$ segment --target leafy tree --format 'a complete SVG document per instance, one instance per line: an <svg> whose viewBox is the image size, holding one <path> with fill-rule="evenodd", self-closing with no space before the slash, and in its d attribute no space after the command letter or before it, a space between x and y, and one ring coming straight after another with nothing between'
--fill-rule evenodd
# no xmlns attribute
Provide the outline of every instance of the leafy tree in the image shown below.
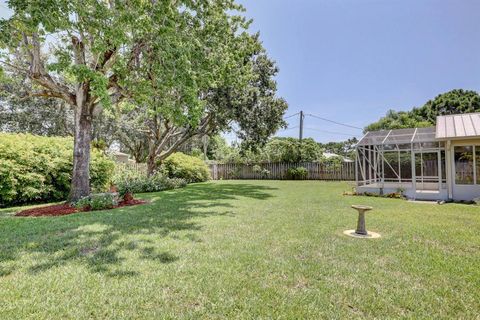
<svg viewBox="0 0 480 320"><path fill-rule="evenodd" d="M457 89L441 94L425 103L421 108L414 108L410 111L403 111L397 112L393 110L389 110L386 115L378 121L367 126L364 131L388 130L393 129L420 127L426 127L435 125L437 116L444 115L468 113L480 111L480 96L477 92L469 90Z"/></svg>
<svg viewBox="0 0 480 320"><path fill-rule="evenodd" d="M470 90L455 89L446 93L438 95L435 99L428 101L418 112L421 116L432 124L436 124L436 117L440 115L461 114L465 113L480 112L480 96L477 92Z"/></svg>
<svg viewBox="0 0 480 320"><path fill-rule="evenodd" d="M265 160L271 162L309 162L318 160L321 154L321 151L317 143L312 138L308 138L300 140L295 138L273 138L265 147L263 152Z"/></svg>
<svg viewBox="0 0 480 320"><path fill-rule="evenodd" d="M131 155L137 163L145 163L148 155L149 144L148 133L145 127L145 122L147 119L147 108L136 108L132 105L126 103L122 103L115 114L115 119L113 120L116 125L116 130L115 135L120 145L120 150Z"/></svg>
<svg viewBox="0 0 480 320"><path fill-rule="evenodd" d="M236 146L231 154L227 158L224 162L237 162L241 163L264 162L305 162L316 161L321 158L321 150L318 144L311 138L301 140L294 138L274 137L267 142L266 145L261 148L254 150L247 150L243 152L239 146Z"/></svg>
<svg viewBox="0 0 480 320"><path fill-rule="evenodd" d="M343 163L345 157L353 158L354 147L358 140L354 138L341 142L332 142L324 144L315 142L312 138L303 139L300 143L299 139L294 138L274 137L267 142L266 145L254 151L250 150L242 150L240 146L234 144L233 146L226 146L226 148L222 148L223 152L221 157L213 158L219 161L225 162L242 163L273 162L318 162L334 164L339 164ZM325 152L337 153L339 157L331 157L327 159L323 154Z"/></svg>
<svg viewBox="0 0 480 320"><path fill-rule="evenodd" d="M208 139L207 150L207 155L208 159L215 160L223 160L227 158L233 151L234 153L233 148L228 144L225 138L224 138L220 135L216 135Z"/></svg>
<svg viewBox="0 0 480 320"><path fill-rule="evenodd" d="M324 143L319 143L320 148L325 152L335 153L336 154L340 156L351 158L355 157L354 156L355 145L359 141L355 138L351 138L347 140L339 142L331 142L323 144Z"/></svg>
<svg viewBox="0 0 480 320"><path fill-rule="evenodd" d="M6 79L0 80L0 131L15 133L29 133L42 136L73 136L74 130L74 112L67 103L62 100L53 98L41 98L29 95L29 93L35 90L23 74L15 74ZM100 149L107 149L116 139L115 135L116 129L116 124L110 110L103 110L92 120L92 145Z"/></svg>
<svg viewBox="0 0 480 320"><path fill-rule="evenodd" d="M176 152L182 152L182 153L198 157L205 160L222 160L226 159L233 151L234 148L229 145L228 144L224 137L223 138L220 134L216 134L210 137L206 136L198 136L194 137L178 148ZM206 153L206 159L205 158L205 151Z"/></svg>
<svg viewBox="0 0 480 320"><path fill-rule="evenodd" d="M25 83L25 76L19 75L0 82L0 131L16 133L30 133L35 135L50 136L68 136L72 134L73 130L73 115L68 105L62 101L57 99L43 99L29 96L28 92L32 91L32 87Z"/></svg>
<svg viewBox="0 0 480 320"><path fill-rule="evenodd" d="M389 110L385 117L380 118L380 120L369 125L364 129L365 132L369 131L386 130L407 128L422 127L428 127L432 125L429 121L425 120L422 116L418 114L418 111L402 111L398 112L393 110Z"/></svg>
<svg viewBox="0 0 480 320"><path fill-rule="evenodd" d="M243 51L242 42L246 38L243 31L248 25L244 18L229 15L240 8L232 0L204 1L140 1L54 0L50 1L10 0L7 5L13 10L13 17L0 21L0 63L5 74L21 73L29 80L33 89L32 96L61 99L71 106L74 114L74 148L72 184L70 200L74 201L90 193L89 176L90 148L93 121L102 110L127 99L135 101L135 105L145 106L149 112L160 113L188 130L177 132L163 126L161 135L167 135L169 140L178 133L178 141L186 140L191 133L190 128L205 128L212 121L210 117L201 119L205 105L203 87L218 88L215 84L218 75L230 75ZM47 47L53 48L52 54L46 55ZM149 147L163 149L157 145Z"/></svg>
<svg viewBox="0 0 480 320"><path fill-rule="evenodd" d="M284 100L276 96L276 83L273 79L279 70L267 56L258 39L258 35L239 34L236 29L248 26L240 19L238 23L225 30L218 41L223 42L227 36L232 44L233 51L223 52L221 58L217 54L203 57L198 77L215 79L212 81L197 81L197 89L194 102L184 101L192 98L181 88L177 88L174 95L163 90L156 78L149 76L149 67L152 63L145 67L145 78L149 79L149 87L154 88L147 97L152 101L146 106L142 106L142 101L136 97L135 102L141 106L133 110L131 121L134 125L121 127L124 146L129 144L128 140L134 129L135 134L147 136L148 143L148 171L151 176L160 163L171 154L193 139L214 135L219 132L235 128L237 134L243 141L243 147L248 148L263 144L284 122L282 118L287 106ZM154 54L150 59L155 60L160 55ZM203 52L205 48L197 48ZM225 64L219 69L219 64Z"/></svg>

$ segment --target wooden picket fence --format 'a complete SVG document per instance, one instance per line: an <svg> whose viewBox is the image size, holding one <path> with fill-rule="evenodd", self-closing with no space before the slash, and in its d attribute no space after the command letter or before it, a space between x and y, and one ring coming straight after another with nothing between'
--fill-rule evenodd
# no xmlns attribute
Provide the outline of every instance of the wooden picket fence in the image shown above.
<svg viewBox="0 0 480 320"><path fill-rule="evenodd" d="M299 163L264 163L242 164L235 163L215 164L210 164L211 176L213 180L246 179L269 180L282 180L287 179L287 169L294 168L302 167L306 168L308 172L306 180L327 180L338 181L342 180L347 181L355 180L355 162L346 162L339 164L326 164L314 162L301 162Z"/></svg>
<svg viewBox="0 0 480 320"><path fill-rule="evenodd" d="M115 173L132 172L134 172L140 174L147 174L147 165L144 163L126 163L116 162L115 165Z"/></svg>

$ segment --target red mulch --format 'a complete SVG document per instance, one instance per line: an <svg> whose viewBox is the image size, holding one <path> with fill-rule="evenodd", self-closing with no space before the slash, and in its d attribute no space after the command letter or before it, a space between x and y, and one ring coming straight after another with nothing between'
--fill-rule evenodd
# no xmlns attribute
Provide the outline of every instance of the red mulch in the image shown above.
<svg viewBox="0 0 480 320"><path fill-rule="evenodd" d="M16 213L15 216L55 216L66 215L74 213L78 211L78 210L70 205L65 203L66 204L61 204L34 208L21 211Z"/></svg>
<svg viewBox="0 0 480 320"><path fill-rule="evenodd" d="M84 211L90 211L88 210L79 210L67 203L62 204L54 205L49 206L38 207L21 211L16 213L15 216L20 216L24 217L28 216L32 217L45 216L61 216ZM132 198L119 202L118 205L111 209L127 206L132 206L147 203L143 200L134 199Z"/></svg>
<svg viewBox="0 0 480 320"><path fill-rule="evenodd" d="M137 205L146 203L148 201L136 199L128 199L130 200L126 200L119 202L118 206L114 207L116 208L120 207L129 206Z"/></svg>

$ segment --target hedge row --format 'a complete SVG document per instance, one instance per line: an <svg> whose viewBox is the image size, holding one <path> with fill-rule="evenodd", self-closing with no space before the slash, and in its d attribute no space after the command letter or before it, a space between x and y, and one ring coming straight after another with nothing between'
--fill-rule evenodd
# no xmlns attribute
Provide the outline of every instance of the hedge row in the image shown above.
<svg viewBox="0 0 480 320"><path fill-rule="evenodd" d="M57 201L66 199L70 191L73 157L73 138L44 137L27 134L14 134L0 133L0 206L41 201ZM91 183L93 190L101 191L108 187L114 168L114 162L98 150L92 148L90 169Z"/></svg>
<svg viewBox="0 0 480 320"><path fill-rule="evenodd" d="M160 164L160 172L164 175L170 178L177 178L184 179L188 183L202 182L206 181L210 179L210 172L209 168L204 161L196 157L187 155L180 152L178 152L171 155Z"/></svg>

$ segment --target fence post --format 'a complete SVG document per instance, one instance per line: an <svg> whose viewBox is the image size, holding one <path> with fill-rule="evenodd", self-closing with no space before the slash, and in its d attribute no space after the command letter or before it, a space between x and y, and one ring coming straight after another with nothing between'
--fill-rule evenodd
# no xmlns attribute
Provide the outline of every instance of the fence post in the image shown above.
<svg viewBox="0 0 480 320"><path fill-rule="evenodd" d="M260 172L253 172L253 165L230 163L221 164L213 163L209 165L211 175L213 180L244 179L256 179L283 180L287 179L287 172L289 168L295 168L301 166L306 168L308 172L306 179L311 180L355 180L355 169L352 162L344 162L339 166L327 165L323 163L313 162L292 163L276 162L258 163L260 167L269 171L269 175L265 176ZM116 170L132 170L137 172L146 173L146 164L122 164L116 163Z"/></svg>

